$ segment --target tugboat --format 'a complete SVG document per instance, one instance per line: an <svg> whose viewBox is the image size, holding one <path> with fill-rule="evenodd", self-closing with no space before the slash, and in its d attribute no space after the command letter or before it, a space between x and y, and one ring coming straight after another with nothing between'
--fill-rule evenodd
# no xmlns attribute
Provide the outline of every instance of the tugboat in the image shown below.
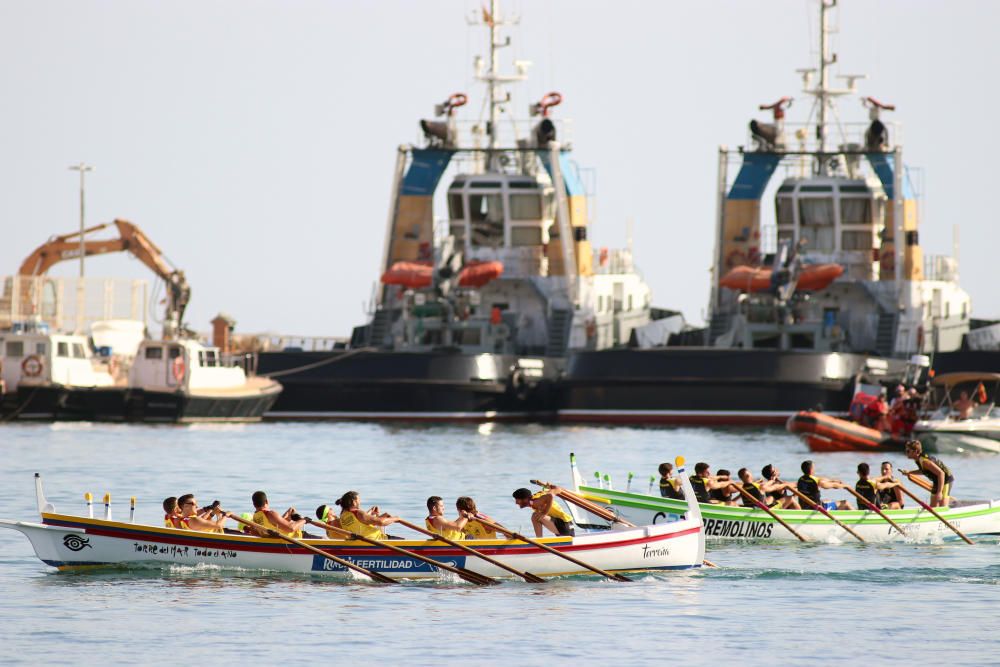
<svg viewBox="0 0 1000 667"><path fill-rule="evenodd" d="M380 270L381 279L367 323L354 329L350 344L341 350L315 352L288 350L258 353L257 372L281 380L285 391L265 417L279 419L495 420L533 418L555 414L550 391L570 348L599 349L627 342L635 329L650 323L650 291L633 266L630 250L594 250L588 238L590 195L571 154L565 126L553 116L564 97L552 91L530 106L530 121L513 117L509 85L525 80L530 62L516 61L514 72L501 71L500 53L511 41L500 34L507 21L495 1L475 19L487 28L489 59L476 58L475 77L487 88L483 117L468 123L457 118L469 97L455 92L435 108L437 119L419 121L427 144L398 149L387 233ZM447 193L447 225L435 226L434 194L450 169Z"/></svg>
<svg viewBox="0 0 1000 667"><path fill-rule="evenodd" d="M750 121L751 147L733 151L721 146L718 157L718 215L710 303L710 325L698 333L696 346L573 352L560 391L559 420L577 421L727 424L781 424L798 411L819 405L832 414L845 414L860 381L876 384L904 373L907 356L957 350L969 328L970 298L957 284L957 265L951 257L923 257L918 236L918 194L904 162L899 130L881 118L896 108L869 96L862 100L870 118L867 123L842 123L834 105L839 98L856 95L857 75L846 75L844 87L832 87L829 13L836 1L823 0L820 12L820 60L818 69L802 70L803 92L814 100L805 125L785 123L790 96L759 107L772 112L772 122ZM764 227L761 221L761 201L770 180L781 167L786 175L775 195L776 226ZM733 164L740 165L733 178L729 169Z"/></svg>

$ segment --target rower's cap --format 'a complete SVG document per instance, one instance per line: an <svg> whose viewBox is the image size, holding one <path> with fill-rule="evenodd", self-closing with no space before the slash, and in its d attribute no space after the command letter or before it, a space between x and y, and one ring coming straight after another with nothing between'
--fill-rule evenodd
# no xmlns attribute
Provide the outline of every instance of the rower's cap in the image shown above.
<svg viewBox="0 0 1000 667"><path fill-rule="evenodd" d="M685 458L682 456L677 456L675 459L675 465L679 468L684 466L685 462Z"/></svg>

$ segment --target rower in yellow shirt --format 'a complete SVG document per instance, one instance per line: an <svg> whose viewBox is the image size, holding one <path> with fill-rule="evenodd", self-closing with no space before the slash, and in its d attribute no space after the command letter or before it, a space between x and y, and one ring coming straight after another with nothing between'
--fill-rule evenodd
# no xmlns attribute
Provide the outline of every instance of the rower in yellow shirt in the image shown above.
<svg viewBox="0 0 1000 667"><path fill-rule="evenodd" d="M341 528L365 537L382 540L388 539L382 528L398 521L400 519L387 513L380 513L377 506L367 511L360 510L360 498L358 492L350 491L335 502L341 507L340 524Z"/></svg>
<svg viewBox="0 0 1000 667"><path fill-rule="evenodd" d="M252 496L252 500L255 510L253 517L254 522L267 528L288 536L296 538L303 538L302 529L306 522L304 518L298 517L294 507L290 508L283 514L279 514L274 510L270 508L266 493L262 491L256 491Z"/></svg>
<svg viewBox="0 0 1000 667"><path fill-rule="evenodd" d="M475 502L471 497L464 496L458 498L456 502L456 507L461 515L467 518L469 522L465 525L464 532L472 539L496 539L497 535L495 530L489 528L479 521L479 517L495 524L495 522L492 518L479 512Z"/></svg>
<svg viewBox="0 0 1000 667"><path fill-rule="evenodd" d="M451 540L465 540L465 529L470 520L467 516L461 515L454 521L447 520L444 516L444 506L443 499L438 496L430 496L426 502L427 508L429 513L425 520L426 527L434 533Z"/></svg>
<svg viewBox="0 0 1000 667"><path fill-rule="evenodd" d="M556 494L563 489L559 487L551 487L533 494L527 488L520 488L514 491L512 495L519 508L531 508L533 512L531 518L536 537L541 537L543 533L543 527L548 529L557 536L571 536L575 534L572 517L555 502Z"/></svg>

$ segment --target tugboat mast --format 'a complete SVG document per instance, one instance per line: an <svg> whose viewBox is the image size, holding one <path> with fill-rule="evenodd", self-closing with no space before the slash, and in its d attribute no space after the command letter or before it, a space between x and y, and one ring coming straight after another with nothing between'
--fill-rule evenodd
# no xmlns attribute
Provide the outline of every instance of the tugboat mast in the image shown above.
<svg viewBox="0 0 1000 667"><path fill-rule="evenodd" d="M500 72L499 49L510 45L511 41L509 36L501 40L499 27L519 22L517 18L505 19L500 13L499 0L491 0L489 11L482 9L482 21L489 29L489 69L485 71L482 57L477 57L475 65L475 78L480 81L486 83L488 90L488 120L486 130L488 141L487 147L490 153L490 166L492 167L493 152L498 146L498 115L505 110L503 106L512 100L510 93L502 89L503 84L526 80L526 71L531 62L525 61L515 61L516 74L505 75Z"/></svg>

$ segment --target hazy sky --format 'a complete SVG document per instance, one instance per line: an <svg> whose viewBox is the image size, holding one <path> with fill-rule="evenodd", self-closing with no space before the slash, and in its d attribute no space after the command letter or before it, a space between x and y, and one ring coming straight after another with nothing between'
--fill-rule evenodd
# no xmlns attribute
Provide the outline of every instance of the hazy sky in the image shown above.
<svg viewBox="0 0 1000 667"><path fill-rule="evenodd" d="M88 182L88 224L124 217L138 224L188 276L194 290L188 322L203 332L216 312L228 311L242 331L345 336L366 318L362 309L378 276L396 146L419 140L417 121L453 91L475 96L460 118L473 120L483 93L472 77L472 58L484 52L485 32L467 26L465 16L481 5L467 1L70 1L0 0L0 83L5 103L0 108L0 274L14 274L23 258L46 238L78 227L78 179L67 167L82 160L97 167ZM655 305L683 310L690 322L700 322L706 305L715 226L717 146L744 144L748 120L768 117L756 107L787 94L798 98L788 120L801 120L809 110L794 69L816 65L817 0L638 2L582 2L578 0L513 3L522 20L502 58L533 60L530 80L514 91L517 114L550 89L565 96L556 117L573 119L575 160L598 173L594 246L624 246L627 219L633 219L636 261L653 289ZM992 169L997 152L998 2L843 1L834 16L839 73L868 73L859 90L898 107L885 118L903 122L905 160L924 169L925 187L921 240L926 254L951 254L954 225L961 228L961 276L977 317L1000 317L1000 293L996 283L998 203ZM89 259L88 276L152 277L140 264L120 255ZM842 100L844 120L865 119L857 96ZM69 261L52 273L75 276L78 264Z"/></svg>

